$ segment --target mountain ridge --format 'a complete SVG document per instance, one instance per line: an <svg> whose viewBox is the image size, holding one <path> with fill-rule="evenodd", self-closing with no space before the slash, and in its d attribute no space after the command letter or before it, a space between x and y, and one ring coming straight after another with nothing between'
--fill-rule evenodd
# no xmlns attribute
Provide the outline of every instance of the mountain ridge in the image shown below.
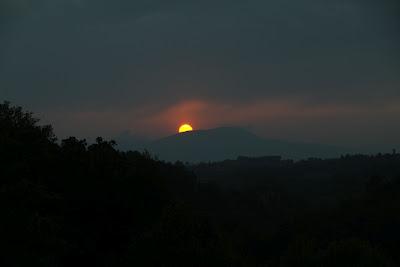
<svg viewBox="0 0 400 267"><path fill-rule="evenodd" d="M238 127L221 127L205 130L198 130L171 135L154 141L147 145L146 149L151 153L155 155L162 160L171 161L199 162L218 161L229 159L235 159L240 156L256 157L267 156L281 156L285 158L296 159L300 159L312 157L319 157L323 158L336 157L346 152L345 149L328 145L299 142L293 142L281 140L263 138L245 129Z"/></svg>

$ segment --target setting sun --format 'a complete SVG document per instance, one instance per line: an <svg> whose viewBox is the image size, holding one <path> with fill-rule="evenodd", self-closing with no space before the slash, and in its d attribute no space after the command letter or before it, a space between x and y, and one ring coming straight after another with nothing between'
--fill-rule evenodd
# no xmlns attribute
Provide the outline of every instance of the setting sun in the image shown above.
<svg viewBox="0 0 400 267"><path fill-rule="evenodd" d="M193 130L192 126L188 124L184 124L180 126L178 132L181 133L191 131Z"/></svg>

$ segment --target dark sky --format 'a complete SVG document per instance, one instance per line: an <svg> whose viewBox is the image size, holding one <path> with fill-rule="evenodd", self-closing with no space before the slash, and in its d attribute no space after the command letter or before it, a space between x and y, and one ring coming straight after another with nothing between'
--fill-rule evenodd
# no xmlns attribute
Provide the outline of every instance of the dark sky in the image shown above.
<svg viewBox="0 0 400 267"><path fill-rule="evenodd" d="M0 100L8 100L35 112L46 122L54 125L56 133L61 136L73 135L81 137L114 136L125 131L149 138L155 138L174 133L180 122L191 122L194 127L203 129L221 126L240 126L266 137L340 144L400 144L400 5L397 0L286 0L272 1L262 0L236 1L142 0L0 0Z"/></svg>

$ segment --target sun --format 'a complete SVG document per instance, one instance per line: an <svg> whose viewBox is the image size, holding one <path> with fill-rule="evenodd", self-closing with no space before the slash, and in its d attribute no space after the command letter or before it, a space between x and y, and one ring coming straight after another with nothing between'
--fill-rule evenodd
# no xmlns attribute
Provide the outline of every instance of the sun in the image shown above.
<svg viewBox="0 0 400 267"><path fill-rule="evenodd" d="M181 133L191 131L193 131L193 129L191 125L187 124L184 124L180 126L178 132Z"/></svg>

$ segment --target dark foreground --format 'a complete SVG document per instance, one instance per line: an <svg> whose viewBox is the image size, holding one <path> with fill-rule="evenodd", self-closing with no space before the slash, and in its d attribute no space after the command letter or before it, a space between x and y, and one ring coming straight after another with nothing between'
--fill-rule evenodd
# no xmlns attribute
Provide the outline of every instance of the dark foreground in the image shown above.
<svg viewBox="0 0 400 267"><path fill-rule="evenodd" d="M298 162L286 161L275 158L250 159L246 158L218 163L185 166L181 163L171 164L156 160L146 153L131 152L123 153L116 150L113 142L98 138L96 143L91 145L72 137L57 143L50 126L37 126L37 121L28 113L4 103L0 105L0 227L0 266L311 266L400 266L400 154L366 156L358 155L329 160L312 159Z"/></svg>

